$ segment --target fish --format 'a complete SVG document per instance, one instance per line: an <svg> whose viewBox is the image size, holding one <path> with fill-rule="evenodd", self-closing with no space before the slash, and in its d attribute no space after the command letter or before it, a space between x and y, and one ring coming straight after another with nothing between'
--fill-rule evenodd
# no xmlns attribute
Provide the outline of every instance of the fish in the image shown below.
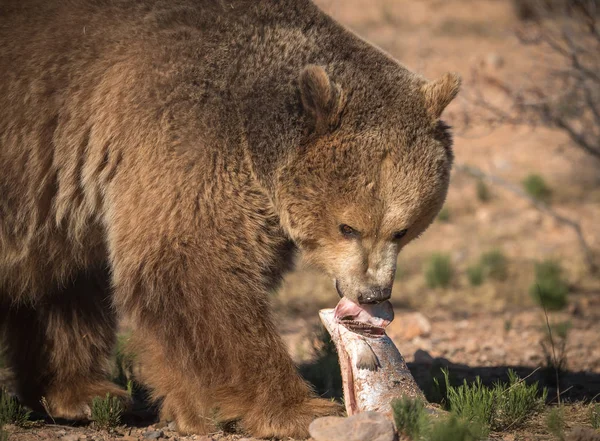
<svg viewBox="0 0 600 441"><path fill-rule="evenodd" d="M320 319L330 335L338 353L342 377L345 408L348 416L363 412L371 411L380 412L391 418L392 414L391 403L395 398L408 397L426 402L425 398L410 372L404 359L391 339L387 336L385 329L394 318L393 307L389 301L378 304L359 305L343 297L335 308L319 310Z"/></svg>

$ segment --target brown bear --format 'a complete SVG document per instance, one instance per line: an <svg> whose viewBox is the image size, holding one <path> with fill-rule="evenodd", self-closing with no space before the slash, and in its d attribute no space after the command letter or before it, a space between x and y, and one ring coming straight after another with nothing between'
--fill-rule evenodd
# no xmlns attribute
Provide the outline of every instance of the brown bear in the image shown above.
<svg viewBox="0 0 600 441"><path fill-rule="evenodd" d="M138 356L146 368L145 382L162 403L163 412L184 432L207 432L212 415L239 420L246 431L254 436L306 436L309 422L317 416L338 412L336 406L315 396L298 374L273 324L268 298L292 264L297 249L333 278L339 294L361 304L389 299L398 251L430 225L445 199L452 158L450 133L439 116L458 91L459 79L452 73L430 83L335 22L308 0L4 0L0 6L0 316L6 360L15 373L18 396L35 408L43 397L52 416L84 418L94 395L126 395L107 380L107 367L118 317L125 317L133 324Z"/></svg>

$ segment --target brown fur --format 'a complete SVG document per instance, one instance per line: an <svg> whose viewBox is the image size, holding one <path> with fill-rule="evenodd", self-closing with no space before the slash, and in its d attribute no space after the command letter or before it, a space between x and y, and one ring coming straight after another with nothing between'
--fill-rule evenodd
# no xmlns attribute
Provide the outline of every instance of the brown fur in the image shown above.
<svg viewBox="0 0 600 441"><path fill-rule="evenodd" d="M426 81L334 22L307 0L266 1L150 0L70 0L4 0L0 5L0 164L0 316L9 362L16 374L20 397L33 406L45 395L55 416L80 417L93 395L121 393L105 381L106 363L114 337L115 313L128 317L134 325L138 353L147 367L147 383L163 402L163 410L184 432L207 432L214 411L223 419L240 418L243 426L254 436L304 436L312 418L338 411L331 403L315 398L295 368L272 322L268 298L292 263L296 247L335 279L342 294L358 302L391 287L398 251L430 224L445 198L452 155L447 128L436 119L458 90L456 77L447 76L428 87ZM338 228L342 222L360 230L360 238L343 238ZM393 240L394 232L408 228L405 238Z"/></svg>

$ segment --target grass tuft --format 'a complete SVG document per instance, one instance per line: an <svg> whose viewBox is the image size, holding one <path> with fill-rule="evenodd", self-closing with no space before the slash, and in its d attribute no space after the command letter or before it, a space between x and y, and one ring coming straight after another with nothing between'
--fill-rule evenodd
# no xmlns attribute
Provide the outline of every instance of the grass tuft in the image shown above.
<svg viewBox="0 0 600 441"><path fill-rule="evenodd" d="M459 418L455 415L451 414L450 417L444 419L436 423L432 426L430 435L428 436L427 441L476 441L485 437L485 433L477 423L463 420Z"/></svg>
<svg viewBox="0 0 600 441"><path fill-rule="evenodd" d="M547 397L547 390L543 389L542 396L538 397L538 382L528 386L523 379L522 381L514 371L509 369L508 373L509 379L509 383L507 387L499 383L495 385L494 392L496 399L496 405L493 426L493 430L502 430L513 429L520 426L534 413L540 411L543 407Z"/></svg>
<svg viewBox="0 0 600 441"><path fill-rule="evenodd" d="M498 281L502 281L506 279L508 275L508 265L507 258L500 249L496 249L485 253L481 256L480 263L486 276Z"/></svg>
<svg viewBox="0 0 600 441"><path fill-rule="evenodd" d="M546 424L549 432L557 439L561 441L565 439L564 431L565 427L565 423L563 411L562 407L555 407L551 409L546 418Z"/></svg>
<svg viewBox="0 0 600 441"><path fill-rule="evenodd" d="M493 390L483 386L481 380L478 376L475 382L469 386L465 379L463 385L456 387L452 386L450 383L448 370L443 370L446 389L446 393L447 405L452 413L464 420L481 426L482 430L482 435L486 437L492 424L496 403L496 401Z"/></svg>
<svg viewBox="0 0 600 441"><path fill-rule="evenodd" d="M107 395L103 398L99 397L95 397L92 402L91 414L91 418L97 428L102 429L109 430L114 428L120 424L123 411L123 404L118 398L107 393Z"/></svg>
<svg viewBox="0 0 600 441"><path fill-rule="evenodd" d="M522 183L524 188L528 195L540 201L548 203L550 199L552 193L549 187L544 179L541 175L535 174L530 174L524 179Z"/></svg>
<svg viewBox="0 0 600 441"><path fill-rule="evenodd" d="M430 423L425 406L422 400L404 397L394 400L391 405L393 412L394 421L398 431L408 436L413 440L419 440L425 436L428 432Z"/></svg>
<svg viewBox="0 0 600 441"><path fill-rule="evenodd" d="M437 217L437 219L441 222L442 222L446 223L450 221L450 211L445 205L440 211Z"/></svg>
<svg viewBox="0 0 600 441"><path fill-rule="evenodd" d="M546 309L551 310L559 310L564 308L567 304L567 299L569 290L568 285L562 275L562 268L560 263L552 260L546 260L535 264L535 280L530 289L530 294L536 302Z"/></svg>
<svg viewBox="0 0 600 441"><path fill-rule="evenodd" d="M501 250L496 249L483 254L482 254L478 263L467 268L467 275L469 282L472 286L480 286L487 277L498 281L504 281L508 276L508 262L506 257Z"/></svg>
<svg viewBox="0 0 600 441"><path fill-rule="evenodd" d="M477 264L467 268L467 275L469 282L471 286L479 286L483 283L484 279L484 270L481 264Z"/></svg>
<svg viewBox="0 0 600 441"><path fill-rule="evenodd" d="M429 259L426 265L425 272L425 276L427 284L430 288L439 288L437 287L445 288L449 286L452 280L454 274L454 270L452 265L450 256L445 254L434 254Z"/></svg>
<svg viewBox="0 0 600 441"><path fill-rule="evenodd" d="M600 429L600 404L598 403L590 403L589 408L589 420L590 424L593 428L597 430Z"/></svg>
<svg viewBox="0 0 600 441"><path fill-rule="evenodd" d="M521 426L531 416L542 409L547 397L547 390L544 388L540 397L538 393L538 382L528 385L512 370L508 370L509 384L496 383L492 388L485 387L478 376L473 384L468 384L465 379L462 385L456 387L451 385L448 370L444 369L443 371L446 393L445 403L448 409L455 415L461 419L474 424L478 427L478 433L482 436L486 437L490 430L500 431Z"/></svg>
<svg viewBox="0 0 600 441"><path fill-rule="evenodd" d="M480 180L477 181L476 191L478 200L484 203L489 201L491 198L491 194L487 185L484 181L480 179Z"/></svg>
<svg viewBox="0 0 600 441"><path fill-rule="evenodd" d="M0 389L0 427L7 424L13 424L21 427L27 425L31 411L26 410L23 406L21 406L15 397L10 396L5 389Z"/></svg>

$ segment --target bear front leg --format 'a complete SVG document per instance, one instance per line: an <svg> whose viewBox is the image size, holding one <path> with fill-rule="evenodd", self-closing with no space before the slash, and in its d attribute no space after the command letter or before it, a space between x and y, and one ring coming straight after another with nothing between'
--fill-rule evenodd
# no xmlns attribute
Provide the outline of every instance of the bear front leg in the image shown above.
<svg viewBox="0 0 600 441"><path fill-rule="evenodd" d="M139 348L136 352L142 363L143 379L163 403L163 415L173 418L181 432L204 433L213 430L214 421L239 420L249 434L260 437L306 437L310 423L315 417L338 413L340 408L330 401L316 398L310 388L299 375L273 322L268 299L274 272L264 267L276 260L274 248L265 237L258 243L234 237L241 225L254 225L259 222L243 216L234 208L221 210L228 214L220 219L209 219L196 210L197 204L186 200L186 195L193 194L183 180L176 195L153 196L151 200L143 201L151 186L130 199L131 190L118 195L122 202L111 211L109 237L116 305L120 313L131 318ZM170 204L156 204L155 200L177 201ZM201 207L211 214L215 211ZM168 191L164 184L160 191Z"/></svg>
<svg viewBox="0 0 600 441"><path fill-rule="evenodd" d="M140 264L151 271L145 274L124 276L118 269L117 295L121 311L131 317L134 324L139 356L145 381L154 392L154 396L163 400L163 415L172 418L180 431L188 433L206 433L214 430L214 422L240 419L244 429L256 437L306 437L309 423L316 417L339 411L332 402L315 398L307 384L301 379L272 322L266 294L253 289L231 277L219 281L205 276L206 271L192 262L196 259L180 257L174 260L163 255L156 265Z"/></svg>

